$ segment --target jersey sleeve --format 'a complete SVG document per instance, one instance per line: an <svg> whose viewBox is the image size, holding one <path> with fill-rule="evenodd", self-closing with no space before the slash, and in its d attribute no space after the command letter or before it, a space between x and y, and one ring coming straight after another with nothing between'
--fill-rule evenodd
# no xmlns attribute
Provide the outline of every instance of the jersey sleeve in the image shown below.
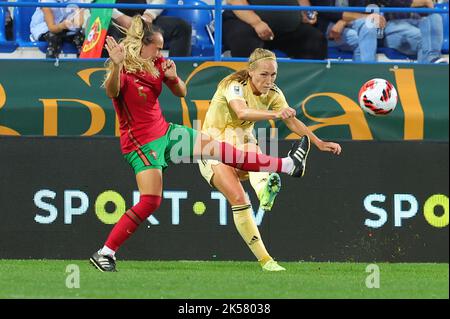
<svg viewBox="0 0 450 319"><path fill-rule="evenodd" d="M269 110L270 109L274 111L278 111L284 108L288 108L289 106L282 91L278 88L277 87L274 93L274 97L271 101L269 106Z"/></svg>
<svg viewBox="0 0 450 319"><path fill-rule="evenodd" d="M225 98L228 103L233 100L240 100L245 101L244 94L244 90L243 85L235 81L233 82L231 82L231 83L228 87L224 88L224 94Z"/></svg>

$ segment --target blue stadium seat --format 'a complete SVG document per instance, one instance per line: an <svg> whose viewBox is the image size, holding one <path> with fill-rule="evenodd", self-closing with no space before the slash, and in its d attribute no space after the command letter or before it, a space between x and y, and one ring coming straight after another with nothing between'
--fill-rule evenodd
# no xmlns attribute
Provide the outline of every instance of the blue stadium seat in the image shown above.
<svg viewBox="0 0 450 319"><path fill-rule="evenodd" d="M36 7L16 7L14 10L14 31L16 42L19 47L35 47L39 48L43 52L45 52L47 48L47 42L39 41L33 42L30 38L30 26L31 18L35 11L36 11ZM65 53L76 53L77 51L75 45L68 43L64 43L61 50ZM37 0L20 0L23 2L40 2Z"/></svg>
<svg viewBox="0 0 450 319"><path fill-rule="evenodd" d="M37 47L41 49L41 50L45 50L46 46L47 46L46 42L32 42L30 39L30 24L31 18L35 11L37 7L16 7L14 10L14 32L16 41L19 47ZM21 0L24 2L38 2L38 0Z"/></svg>
<svg viewBox="0 0 450 319"><path fill-rule="evenodd" d="M6 40L5 31L5 27L4 29L5 23L5 15L4 8L2 7L0 7L0 42L1 40L5 41Z"/></svg>
<svg viewBox="0 0 450 319"><path fill-rule="evenodd" d="M414 56L409 56L405 55L394 49L383 47L378 47L377 52L379 54L383 54L388 58L394 60L413 60L417 58ZM338 48L337 47L329 46L328 49L328 59L339 59L352 60L353 58L353 52L349 51L345 51Z"/></svg>
<svg viewBox="0 0 450 319"><path fill-rule="evenodd" d="M211 10L189 10L171 9L167 9L162 12L161 16L172 16L181 18L188 22L192 25L192 56L214 56L214 46L207 32L207 25L210 24L213 19L213 15ZM193 5L198 6L206 5L205 2L197 0L169 0L165 4Z"/></svg>
<svg viewBox="0 0 450 319"><path fill-rule="evenodd" d="M442 52L448 54L449 52L449 14L441 14L443 22L444 39L443 43ZM440 9L448 9L449 5L448 3L437 3L439 4L435 4L435 8Z"/></svg>
<svg viewBox="0 0 450 319"><path fill-rule="evenodd" d="M386 47L380 47L377 49L377 53L381 53L383 54L388 58L392 60L416 60L417 58L417 56L409 56L402 53L394 49Z"/></svg>
<svg viewBox="0 0 450 319"><path fill-rule="evenodd" d="M350 59L350 61L353 57L353 52L349 51L344 51L336 47L330 46L328 46L328 59Z"/></svg>
<svg viewBox="0 0 450 319"><path fill-rule="evenodd" d="M5 19L6 15L5 14L6 10L9 10L5 7L0 7L0 52L7 53L9 53L14 52L17 46L15 42L16 41L8 41L6 38L5 23Z"/></svg>
<svg viewBox="0 0 450 319"><path fill-rule="evenodd" d="M392 60L413 60L417 58L414 56L409 56L405 55L394 49L384 47L380 47L377 49L377 53L382 54L383 54L388 58ZM353 52L340 50L339 48L333 47L328 47L328 58L331 59L339 59L352 60L353 58Z"/></svg>
<svg viewBox="0 0 450 319"><path fill-rule="evenodd" d="M276 49L275 49L273 50L272 50L275 54L277 58L288 58L287 54L284 52L280 50Z"/></svg>

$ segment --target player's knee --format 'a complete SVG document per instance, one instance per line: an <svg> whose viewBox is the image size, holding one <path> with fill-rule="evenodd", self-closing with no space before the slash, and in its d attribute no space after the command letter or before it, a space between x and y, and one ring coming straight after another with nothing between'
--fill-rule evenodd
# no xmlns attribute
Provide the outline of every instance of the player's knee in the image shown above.
<svg viewBox="0 0 450 319"><path fill-rule="evenodd" d="M161 204L162 200L161 196L151 195L141 195L140 198L140 202L144 203L148 209L152 210L153 211L159 208L160 204Z"/></svg>
<svg viewBox="0 0 450 319"><path fill-rule="evenodd" d="M241 181L245 181L249 179L249 172L240 170L238 169L236 169L236 172L238 177Z"/></svg>
<svg viewBox="0 0 450 319"><path fill-rule="evenodd" d="M248 204L248 201L246 195L242 192L237 192L230 195L229 196L228 200L232 206L239 205L243 205Z"/></svg>
<svg viewBox="0 0 450 319"><path fill-rule="evenodd" d="M443 25L442 17L440 14L434 13L436 14L432 14L427 17L424 18L427 19L428 19L429 27L430 28L432 33L436 33L437 32L442 33Z"/></svg>
<svg viewBox="0 0 450 319"><path fill-rule="evenodd" d="M142 195L140 196L139 207L140 205L139 210L140 211L136 212L142 220L144 220L148 218L151 214L159 208L162 201L162 200L161 196L149 195Z"/></svg>
<svg viewBox="0 0 450 319"><path fill-rule="evenodd" d="M439 14L435 13L430 15L424 18L427 19L431 22L432 27L435 23L437 25L441 25L442 23L442 16Z"/></svg>

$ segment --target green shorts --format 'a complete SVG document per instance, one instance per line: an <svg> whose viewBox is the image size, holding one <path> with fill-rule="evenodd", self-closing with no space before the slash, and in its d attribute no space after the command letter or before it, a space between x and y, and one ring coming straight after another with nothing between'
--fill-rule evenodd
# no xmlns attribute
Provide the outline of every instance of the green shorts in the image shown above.
<svg viewBox="0 0 450 319"><path fill-rule="evenodd" d="M175 163L179 163L188 160L192 161L195 142L198 132L191 128L177 124L169 123L169 127L165 135L142 146L137 150L131 152L124 155L125 160L130 164L136 174L144 170L151 169L160 169L162 170L168 167L168 162Z"/></svg>

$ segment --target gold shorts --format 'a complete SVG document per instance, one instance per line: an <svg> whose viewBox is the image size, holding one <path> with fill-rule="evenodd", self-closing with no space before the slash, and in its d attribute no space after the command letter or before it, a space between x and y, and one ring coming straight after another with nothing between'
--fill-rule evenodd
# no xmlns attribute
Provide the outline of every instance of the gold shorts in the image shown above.
<svg viewBox="0 0 450 319"><path fill-rule="evenodd" d="M241 134L232 130L228 130L228 139L221 141L234 145L238 149L243 151L247 151L247 146L248 144L257 146L257 140L252 133ZM220 161L214 160L208 159L210 160L198 160L199 168L202 175L211 187L215 187L212 183L212 179L214 175L213 167L221 163ZM236 170L240 180L248 180L248 172ZM253 146L251 151L257 151Z"/></svg>
<svg viewBox="0 0 450 319"><path fill-rule="evenodd" d="M213 166L220 164L222 162L215 160L198 160L198 163L201 174L211 187L215 187L211 184L214 173L213 170Z"/></svg>

